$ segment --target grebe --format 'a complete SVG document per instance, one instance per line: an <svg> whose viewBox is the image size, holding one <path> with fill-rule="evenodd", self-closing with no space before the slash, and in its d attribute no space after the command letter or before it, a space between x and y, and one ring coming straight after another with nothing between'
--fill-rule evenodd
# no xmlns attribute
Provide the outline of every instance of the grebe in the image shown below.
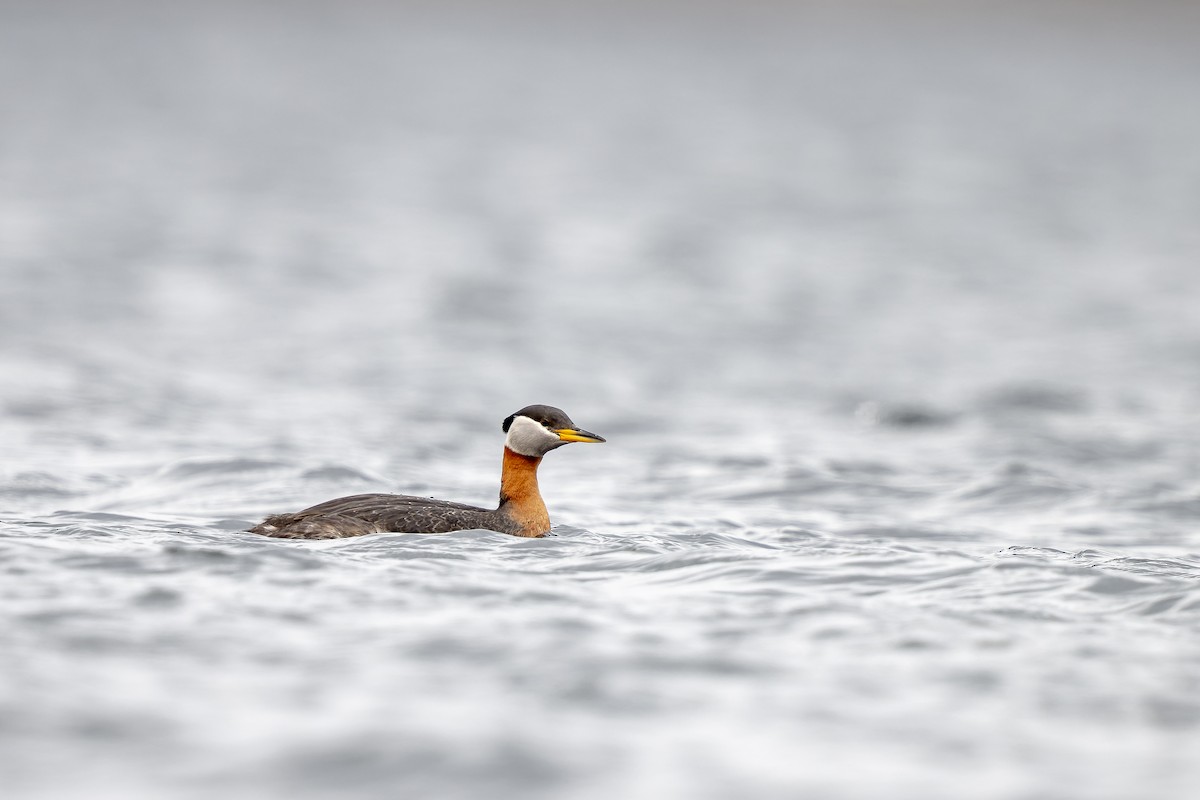
<svg viewBox="0 0 1200 800"><path fill-rule="evenodd" d="M572 442L605 442L602 437L581 429L560 409L544 405L530 405L505 418L502 427L507 436L504 447L499 505L495 510L427 498L388 494L365 494L334 499L295 513L269 516L249 531L273 537L304 539L334 539L381 532L439 533L458 530L485 529L525 537L541 537L550 531L550 519L538 488L537 469L542 457L551 450Z"/></svg>

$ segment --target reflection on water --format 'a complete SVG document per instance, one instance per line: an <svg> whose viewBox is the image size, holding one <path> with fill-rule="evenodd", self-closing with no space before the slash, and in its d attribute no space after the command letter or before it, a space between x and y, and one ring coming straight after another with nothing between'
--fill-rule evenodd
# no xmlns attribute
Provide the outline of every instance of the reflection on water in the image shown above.
<svg viewBox="0 0 1200 800"><path fill-rule="evenodd" d="M211 4L63 3L0 8L0 140L0 599L0 770L18 797L399 796L954 798L1187 798L1197 783L1200 466L1199 196L1197 11L1187 6L643 5L592 11L549 4ZM611 443L548 456L541 479L558 535L530 542L482 532L305 543L271 541L240 532L263 515L358 491L398 491L484 504L496 496L502 417L533 401L560 405Z"/></svg>

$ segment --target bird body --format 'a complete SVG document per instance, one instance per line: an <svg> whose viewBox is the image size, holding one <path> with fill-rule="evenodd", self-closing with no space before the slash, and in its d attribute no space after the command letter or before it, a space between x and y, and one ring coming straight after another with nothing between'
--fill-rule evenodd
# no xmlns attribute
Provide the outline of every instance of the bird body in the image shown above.
<svg viewBox="0 0 1200 800"><path fill-rule="evenodd" d="M388 494L363 494L334 499L295 513L269 516L249 531L278 538L321 539L341 538L380 532L441 533L457 530L486 529L523 537L538 537L550 532L550 518L538 487L537 470L545 452L571 442L604 442L603 438L578 428L561 410L548 406L527 406L506 419L502 427L507 435L503 456L499 506L493 510L428 498Z"/></svg>

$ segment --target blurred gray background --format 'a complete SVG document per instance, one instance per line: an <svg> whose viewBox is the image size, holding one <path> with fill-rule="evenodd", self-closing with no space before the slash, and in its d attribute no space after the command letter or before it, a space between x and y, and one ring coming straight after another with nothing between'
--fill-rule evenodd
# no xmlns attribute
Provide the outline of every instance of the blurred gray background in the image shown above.
<svg viewBox="0 0 1200 800"><path fill-rule="evenodd" d="M1197 390L1200 179L1197 12L1193 4L891 3L608 4L512 3L7 3L0 28L0 231L6 404L27 414L84 415L95 436L134 421L195 435L216 419L241 415L240 441L293 425L390 425L421 415L486 416L533 399L586 406L616 421L771 416L845 395L956 406L1006 381L1062 381L1110 395L1143 387L1163 403Z"/></svg>

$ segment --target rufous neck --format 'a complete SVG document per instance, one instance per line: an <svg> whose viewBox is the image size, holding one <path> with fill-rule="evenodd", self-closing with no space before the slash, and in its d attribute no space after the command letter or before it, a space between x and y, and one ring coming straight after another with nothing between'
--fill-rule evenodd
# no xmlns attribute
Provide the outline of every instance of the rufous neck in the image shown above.
<svg viewBox="0 0 1200 800"><path fill-rule="evenodd" d="M505 447L503 461L499 510L516 525L521 536L536 537L542 536L550 531L550 521L548 513L539 491L537 480L537 468L542 458L522 455Z"/></svg>
<svg viewBox="0 0 1200 800"><path fill-rule="evenodd" d="M534 503L544 506L541 498L537 480L537 470L542 458L518 454L506 446L504 449L503 458L500 497L501 504L509 503L519 505Z"/></svg>

